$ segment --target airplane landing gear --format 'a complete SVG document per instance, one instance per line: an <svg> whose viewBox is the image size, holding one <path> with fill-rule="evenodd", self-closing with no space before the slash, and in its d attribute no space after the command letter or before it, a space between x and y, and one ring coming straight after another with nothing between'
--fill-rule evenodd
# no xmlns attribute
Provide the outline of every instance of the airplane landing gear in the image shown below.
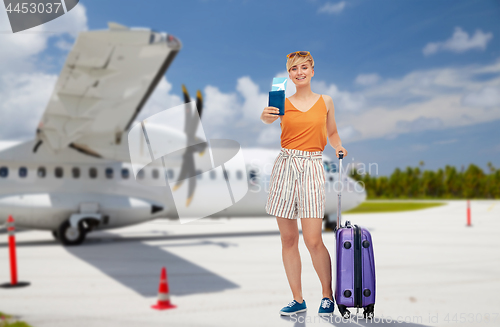
<svg viewBox="0 0 500 327"><path fill-rule="evenodd" d="M52 233L53 236L56 241L59 241L58 230L53 230Z"/></svg>
<svg viewBox="0 0 500 327"><path fill-rule="evenodd" d="M81 223L79 223L77 229L71 226L68 220L67 220L61 224L57 232L58 237L62 244L68 246L77 245L81 244L84 240L86 236L86 231L83 227Z"/></svg>

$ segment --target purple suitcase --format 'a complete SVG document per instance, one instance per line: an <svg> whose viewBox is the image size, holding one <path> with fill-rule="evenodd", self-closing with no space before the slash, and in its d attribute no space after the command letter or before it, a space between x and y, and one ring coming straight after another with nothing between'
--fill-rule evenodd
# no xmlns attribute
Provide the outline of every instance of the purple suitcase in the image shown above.
<svg viewBox="0 0 500 327"><path fill-rule="evenodd" d="M336 278L335 299L341 315L345 318L350 318L350 312L347 307L360 308L364 308L363 316L370 319L374 317L375 292L375 269L372 238L369 232L364 228L352 224L348 220L344 226L341 225L341 193L339 190L338 197L338 205L336 239ZM341 180L341 174L343 153L339 152L339 180Z"/></svg>

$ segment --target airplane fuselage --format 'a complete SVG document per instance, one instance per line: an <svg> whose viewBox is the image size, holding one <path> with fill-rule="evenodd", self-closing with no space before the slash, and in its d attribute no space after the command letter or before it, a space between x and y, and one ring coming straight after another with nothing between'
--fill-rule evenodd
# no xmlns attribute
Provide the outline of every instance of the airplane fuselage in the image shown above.
<svg viewBox="0 0 500 327"><path fill-rule="evenodd" d="M129 225L160 217L174 219L178 218L177 212L170 187L151 186L155 180L163 178L174 181L180 169L180 161L167 163L167 171L163 172L157 168L147 166L135 179L130 163L92 157L78 152L70 148L55 154L42 145L36 152L32 152L36 141L28 141L3 149L0 153L0 215L5 218L12 214L18 227L54 231L72 215L101 215L101 222L97 228L106 229ZM244 178L248 180L249 191L238 203L209 216L214 217L268 216L264 209L269 188L269 181L273 160L278 155L278 150L254 149L242 149L246 164L246 171L232 171L227 167L228 178ZM326 176L326 213L334 213L337 205L337 193L332 189L338 177L327 165ZM226 188L226 182L223 175L210 175L212 179L209 183L199 183L196 192L216 196ZM354 191L354 187L343 192L343 209L347 210L364 201L367 193ZM213 205L213 201L207 200L203 206ZM328 159L324 157L324 162L328 164Z"/></svg>

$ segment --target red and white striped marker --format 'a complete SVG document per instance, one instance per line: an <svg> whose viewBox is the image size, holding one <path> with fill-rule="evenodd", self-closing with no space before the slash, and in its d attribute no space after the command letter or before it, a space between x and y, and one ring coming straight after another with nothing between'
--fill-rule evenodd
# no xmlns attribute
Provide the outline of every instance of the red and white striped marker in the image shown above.
<svg viewBox="0 0 500 327"><path fill-rule="evenodd" d="M15 228L13 216L9 215L6 226L7 228L9 243L10 271L11 269L11 283L7 283L0 285L0 287L8 288L15 287L21 287L30 285L30 282L19 282L17 279L17 262L16 253L15 232Z"/></svg>
<svg viewBox="0 0 500 327"><path fill-rule="evenodd" d="M470 200L467 200L467 225L465 226L469 227L473 226L471 224L471 215Z"/></svg>
<svg viewBox="0 0 500 327"><path fill-rule="evenodd" d="M159 286L158 300L156 305L153 305L152 308L158 310L164 310L174 308L176 308L176 305L171 304L169 294L169 289L167 279L166 269L167 268L163 267L161 273L160 281Z"/></svg>

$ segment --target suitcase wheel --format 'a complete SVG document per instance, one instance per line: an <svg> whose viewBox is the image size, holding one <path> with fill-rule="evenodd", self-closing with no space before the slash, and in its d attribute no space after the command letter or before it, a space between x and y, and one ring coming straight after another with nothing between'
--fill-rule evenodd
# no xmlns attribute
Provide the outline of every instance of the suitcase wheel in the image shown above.
<svg viewBox="0 0 500 327"><path fill-rule="evenodd" d="M373 319L374 317L374 304L370 304L364 308L364 312L363 313L364 319Z"/></svg>
<svg viewBox="0 0 500 327"><path fill-rule="evenodd" d="M341 316L345 319L349 319L350 317L350 312L345 305L338 305L338 308Z"/></svg>

